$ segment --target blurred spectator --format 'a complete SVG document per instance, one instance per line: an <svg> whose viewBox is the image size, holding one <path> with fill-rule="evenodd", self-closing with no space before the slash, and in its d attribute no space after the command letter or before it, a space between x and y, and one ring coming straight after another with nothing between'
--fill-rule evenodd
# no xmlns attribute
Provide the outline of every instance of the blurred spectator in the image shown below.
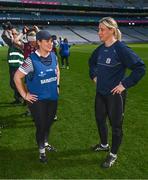
<svg viewBox="0 0 148 180"><path fill-rule="evenodd" d="M26 39L24 43L24 59L27 59L30 55L31 53L35 52L35 51L37 48L36 38L36 34L39 30L37 26L34 26L36 27L32 29L28 29L30 28L26 26L24 28L24 34L26 35ZM30 110L28 108L24 115L26 116L30 116L31 114Z"/></svg>
<svg viewBox="0 0 148 180"><path fill-rule="evenodd" d="M14 78L14 74L20 65L21 64L22 64L24 59L23 52L23 44L20 39L22 35L22 33L20 33L8 22L7 24L3 24L3 26L2 26L4 30L1 37L2 37L3 41L9 46L7 59L8 61L9 67L10 83L10 87L13 89L14 93L14 98L15 100L11 103L13 104L22 103L23 100L18 91L15 85L13 78Z"/></svg>
<svg viewBox="0 0 148 180"><path fill-rule="evenodd" d="M70 49L70 45L68 44L68 40L65 38L63 42L63 43L60 44L60 48L61 60L62 68L65 68L65 64L64 59L66 62L66 68L69 69L69 63Z"/></svg>
<svg viewBox="0 0 148 180"><path fill-rule="evenodd" d="M3 41L0 41L0 46L4 46L4 45Z"/></svg>
<svg viewBox="0 0 148 180"><path fill-rule="evenodd" d="M38 26L36 26L35 25L36 29L29 29L28 27L24 27L27 29L26 31L26 33L24 29L25 34L24 32L24 34L26 37L26 38L24 42L24 59L25 59L33 52L37 49L36 38L36 33L40 30L36 27Z"/></svg>
<svg viewBox="0 0 148 180"><path fill-rule="evenodd" d="M61 45L63 42L63 41L62 37L59 37L59 54L61 58L61 48L60 50Z"/></svg>
<svg viewBox="0 0 148 180"><path fill-rule="evenodd" d="M54 51L57 57L57 49L58 43L56 35L52 35L53 46L52 51Z"/></svg>

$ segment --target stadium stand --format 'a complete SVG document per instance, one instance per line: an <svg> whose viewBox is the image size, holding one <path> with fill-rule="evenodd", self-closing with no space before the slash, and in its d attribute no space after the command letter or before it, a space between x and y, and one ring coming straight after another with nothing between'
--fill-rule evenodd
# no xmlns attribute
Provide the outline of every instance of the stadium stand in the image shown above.
<svg viewBox="0 0 148 180"><path fill-rule="evenodd" d="M135 31L135 29L131 27L131 28L122 27L120 28L123 33L129 35L129 36L134 38L135 39L139 39L141 41L148 41L148 35L147 37L145 33L145 35L140 33L140 32ZM137 29L139 29L138 27Z"/></svg>
<svg viewBox="0 0 148 180"><path fill-rule="evenodd" d="M76 34L72 31L71 32L71 28L69 28L66 26L47 26L43 28L50 31L50 33L55 35L59 38L60 37L65 38L66 36L70 44L75 43L85 43L88 41L86 40L82 37Z"/></svg>
<svg viewBox="0 0 148 180"><path fill-rule="evenodd" d="M138 8L143 9L143 7L148 7L148 1L146 0L138 0L140 1L134 0L119 0L121 1L115 0L100 0L102 1L94 0L72 0L74 1L68 0L36 0L4 0L0 0L2 2L10 2L21 3L28 4L26 3L33 4L42 4L59 5L65 5L76 6L93 7L104 7L121 8Z"/></svg>
<svg viewBox="0 0 148 180"><path fill-rule="evenodd" d="M97 27L99 19L105 16L112 16L117 20L120 25L122 34L123 32L123 40L129 42L148 42L148 7L148 0L119 0L104 0L100 1L96 0L73 0L75 1L67 0L10 0L0 0L0 21L1 23L9 21L17 26L21 30L24 25L31 25L36 24L40 26L44 29L48 29L50 32L58 37L67 37L70 43L94 43L98 42ZM2 32L2 27L0 27L0 35ZM1 42L1 36L0 39Z"/></svg>

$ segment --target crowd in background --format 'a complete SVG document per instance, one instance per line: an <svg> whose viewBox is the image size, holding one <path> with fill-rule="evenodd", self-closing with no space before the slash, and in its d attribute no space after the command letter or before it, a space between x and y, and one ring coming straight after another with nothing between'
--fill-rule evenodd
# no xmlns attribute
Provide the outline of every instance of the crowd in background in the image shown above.
<svg viewBox="0 0 148 180"><path fill-rule="evenodd" d="M7 59L9 70L9 74L10 86L13 91L13 95L14 99L10 104L15 105L19 104L26 105L26 101L22 97L19 92L14 81L14 75L19 67L23 64L24 60L32 53L35 52L38 47L36 40L36 33L40 31L39 27L35 25L33 26L24 26L21 32L13 25L9 22L2 24L3 31L1 36L4 42L8 47ZM69 69L70 44L69 46L68 42L67 38L65 38L59 37L59 41L57 36L56 35L52 35L52 50L58 58L59 56L59 62L60 60L62 61L58 63L61 64L61 68L64 68ZM23 116L30 116L31 114L28 108L24 114L23 112ZM54 119L57 120L57 116L55 116ZM1 130L0 132L0 137L1 135Z"/></svg>
<svg viewBox="0 0 148 180"><path fill-rule="evenodd" d="M18 91L16 87L13 79L15 73L18 68L29 55L36 50L37 46L35 37L37 32L41 30L36 26L35 25L31 27L25 26L23 27L22 32L20 32L9 22L5 23L3 23L2 27L4 28L3 32L1 36L3 40L8 47L8 54L7 59L9 67L10 85L14 93L14 101L11 103L14 104L24 103L24 102ZM52 35L53 47L52 49L55 53L57 57L60 57L61 63L61 68L65 68L69 69L70 44L69 46L68 42L67 38L65 38L59 37L59 41L56 35ZM58 50L59 48L59 52L58 54Z"/></svg>

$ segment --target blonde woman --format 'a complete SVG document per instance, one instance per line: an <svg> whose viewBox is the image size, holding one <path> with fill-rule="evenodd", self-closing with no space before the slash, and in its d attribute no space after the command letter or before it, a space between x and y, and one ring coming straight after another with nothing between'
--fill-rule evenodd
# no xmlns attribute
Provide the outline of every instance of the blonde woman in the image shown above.
<svg viewBox="0 0 148 180"><path fill-rule="evenodd" d="M142 60L128 47L121 41L121 33L118 27L117 23L113 18L109 17L104 17L99 22L98 31L98 35L102 43L92 54L89 60L89 69L90 77L96 84L95 110L95 115L99 134L100 138L100 143L91 148L95 151L110 151L105 160L102 164L102 167L107 168L111 167L117 159L117 155L122 139L123 132L122 129L124 109L126 94L126 90L132 86L133 86L142 78L145 73L145 66ZM106 122L108 116L112 129L112 144L110 149L108 142L108 128ZM131 70L130 75L126 77L125 72L127 68Z"/></svg>

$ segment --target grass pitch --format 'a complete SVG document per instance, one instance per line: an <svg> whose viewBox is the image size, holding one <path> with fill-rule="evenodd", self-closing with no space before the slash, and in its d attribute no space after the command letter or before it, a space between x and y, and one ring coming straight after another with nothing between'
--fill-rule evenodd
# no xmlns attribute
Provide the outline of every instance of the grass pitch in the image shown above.
<svg viewBox="0 0 148 180"><path fill-rule="evenodd" d="M46 178L55 179L84 179L115 178L132 178L137 179L148 178L148 173L147 169L148 165L148 130L148 89L146 84L148 84L148 77L147 73L139 84L129 90L126 104L125 117L123 126L124 134L123 141L119 153L117 162L112 168L105 170L100 168L100 165L106 156L106 153L95 153L90 151L90 146L93 144L98 143L99 139L94 116L94 108L95 86L90 80L88 74L88 58L96 46L94 45L80 45L71 47L70 66L70 70L61 69L61 85L58 112L58 120L52 126L49 142L59 149L57 153L48 153L48 165L41 164L38 159L38 151L35 140L35 130L34 125L30 117L23 117L22 115L27 108L23 106L12 106L10 103L13 99L12 91L9 85L8 65L6 61L7 49L5 48L0 48L0 125L2 134L0 138L0 178L35 179L39 178L40 179ZM131 46L135 51L144 61L147 66L148 64L148 45L144 44L132 44Z"/></svg>

